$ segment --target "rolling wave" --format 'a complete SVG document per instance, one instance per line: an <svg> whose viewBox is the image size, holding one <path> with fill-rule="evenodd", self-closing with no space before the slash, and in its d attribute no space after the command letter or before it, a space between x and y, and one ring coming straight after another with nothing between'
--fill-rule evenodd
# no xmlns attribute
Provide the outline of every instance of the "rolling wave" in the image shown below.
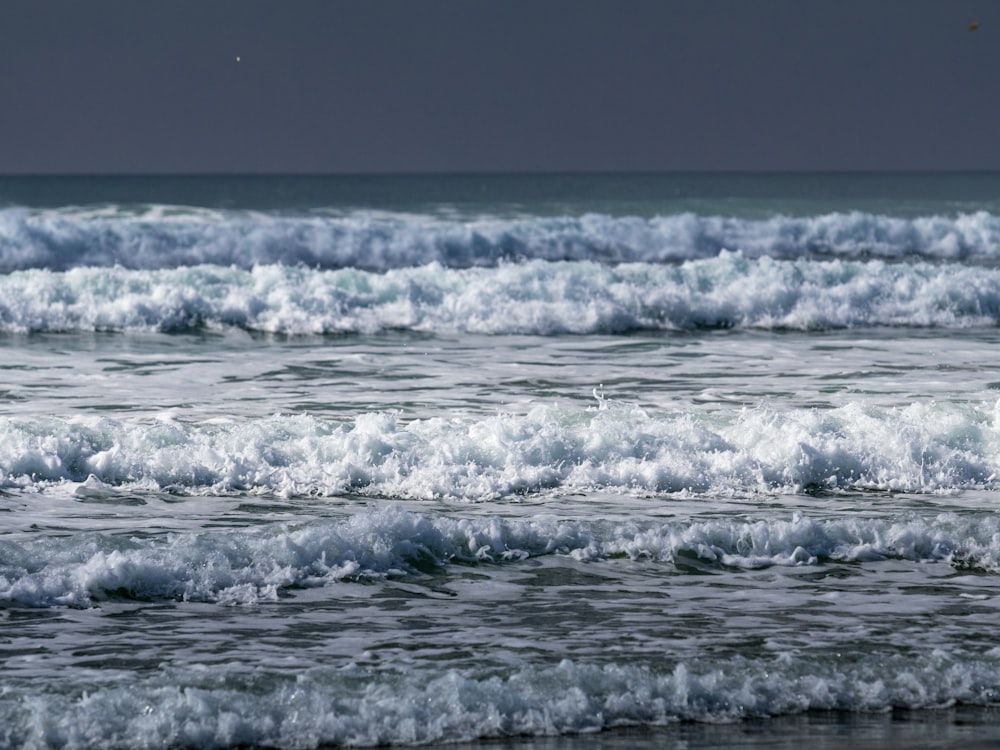
<svg viewBox="0 0 1000 750"><path fill-rule="evenodd" d="M300 496L360 493L378 497L478 501L543 492L589 491L599 488L636 493L767 494L822 490L873 490L930 493L997 488L1000 474L1000 430L994 408L930 402L893 410L856 403L833 409L776 411L766 406L713 413L689 411L655 414L625 404L594 410L540 405L524 415L501 414L486 418L432 418L406 422L396 413L366 413L344 423L303 415L241 421L131 423L108 418L0 418L0 486L38 490L68 482L203 495L245 493Z"/></svg>
<svg viewBox="0 0 1000 750"><path fill-rule="evenodd" d="M0 695L0 743L5 747L114 747L179 748L264 747L287 748L406 745L589 732L615 727L671 725L681 721L724 722L817 710L883 712L895 707L914 709L963 704L990 705L1000 691L997 653L975 654L935 649L927 655L916 649L897 655L862 652L860 657L838 658L792 655L786 658L728 659L707 655L694 664L679 663L664 672L638 666L581 664L567 659L550 666L524 666L496 676L442 668L397 672L354 663L341 668L314 666L294 676L264 672L229 687L220 683L227 670L221 665L199 665L173 675L174 685L156 674L135 676L128 685L108 681L73 693L11 688Z"/></svg>
<svg viewBox="0 0 1000 750"><path fill-rule="evenodd" d="M436 264L377 273L353 269L330 271L275 265L245 269L215 266L140 271L121 268L79 268L64 272L31 269L0 276L0 332L127 330L180 331L229 327L285 334L371 333L386 330L552 335L716 328L819 330L865 326L966 327L1000 322L1000 270L924 263L891 264L880 261L782 261L725 252L714 258L669 265L638 263L609 266L586 261L553 263L537 261L473 269L449 269Z"/></svg>
<svg viewBox="0 0 1000 750"><path fill-rule="evenodd" d="M281 524L255 529L190 533L155 539L90 534L77 538L37 536L27 542L0 541L0 599L32 607L89 607L108 599L209 601L224 604L250 604L277 600L283 590L427 572L453 564L503 564L554 553L593 563L617 557L651 561L673 567L697 562L720 569L754 569L845 562L869 563L888 559L947 563L965 570L1000 572L1000 525L994 515L970 517L944 513L928 518L911 517L896 519L850 517L842 520L812 520L796 514L789 520L719 520L654 524L566 521L545 517L527 520L493 518L461 519L430 517L387 506L340 521L319 521L297 527Z"/></svg>
<svg viewBox="0 0 1000 750"><path fill-rule="evenodd" d="M0 272L38 268L61 271L79 267L115 267L150 270L209 264L247 268L268 264L301 265L323 269L350 268L382 270L438 263L448 267L494 266L504 260L590 260L603 263L643 262L660 263L712 257L724 249L740 251L748 257L801 258L817 257L945 260L994 262L1000 259L1000 218L988 212L906 218L851 212L802 217L780 216L757 220L686 213L646 218L585 214L581 216L457 219L434 215L364 211L293 214L156 206L110 206L100 208L0 209Z"/></svg>

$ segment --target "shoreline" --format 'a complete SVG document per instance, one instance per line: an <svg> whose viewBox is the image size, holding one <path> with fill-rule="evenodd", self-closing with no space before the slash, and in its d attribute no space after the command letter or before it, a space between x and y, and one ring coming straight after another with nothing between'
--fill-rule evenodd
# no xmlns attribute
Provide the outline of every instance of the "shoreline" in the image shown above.
<svg viewBox="0 0 1000 750"><path fill-rule="evenodd" d="M965 750L983 750L1000 747L1000 705L987 706L961 706L920 710L898 709L883 713L869 713L838 711L810 711L795 715L748 719L739 722L720 724L684 722L662 727L622 727L591 733L542 736L495 738L419 746L436 750L650 750L656 748L682 748L686 750L707 750L724 747L752 750L795 750L807 745L812 750L838 750L850 746L853 750L961 748Z"/></svg>

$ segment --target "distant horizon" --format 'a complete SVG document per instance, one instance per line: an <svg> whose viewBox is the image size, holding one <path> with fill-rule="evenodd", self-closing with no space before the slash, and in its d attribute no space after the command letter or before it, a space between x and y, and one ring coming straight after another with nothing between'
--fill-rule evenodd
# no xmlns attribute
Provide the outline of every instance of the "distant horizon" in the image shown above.
<svg viewBox="0 0 1000 750"><path fill-rule="evenodd" d="M176 171L122 172L112 171L20 172L0 173L0 179L45 178L257 178L280 177L284 178L391 177L479 177L614 176L699 176L752 175L793 176L816 175L834 176L839 175L1000 175L1000 167L968 169L959 168L869 169L744 169L740 168L720 169L617 170L611 169L517 170L383 171L330 171L326 172L286 171Z"/></svg>
<svg viewBox="0 0 1000 750"><path fill-rule="evenodd" d="M734 171L664 171L660 172L513 172L265 174L86 174L0 175L0 207L52 208L95 205L132 205L193 206L234 210L295 211L342 207L412 211L463 206L474 219L477 211L517 211L528 206L555 216L565 211L567 202L597 213L652 216L661 212L728 211L725 201L746 199L747 210L809 212L826 205L829 210L881 212L890 198L907 202L911 213L951 211L1000 213L1000 171Z"/></svg>

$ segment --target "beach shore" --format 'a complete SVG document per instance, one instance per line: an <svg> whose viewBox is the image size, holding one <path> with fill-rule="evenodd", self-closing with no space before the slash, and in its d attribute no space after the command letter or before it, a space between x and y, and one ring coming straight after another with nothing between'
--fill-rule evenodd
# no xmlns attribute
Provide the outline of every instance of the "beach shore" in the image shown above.
<svg viewBox="0 0 1000 750"><path fill-rule="evenodd" d="M815 750L837 750L848 747L858 750L946 749L983 750L1000 747L1000 707L960 706L942 709L919 711L897 710L889 713L809 712L800 715L748 720L729 724L683 723L661 728L622 728L591 734L564 735L553 737L517 737L432 746L444 750L644 750L656 748L672 748L687 750L707 750L711 748L739 748L743 750L790 750L805 747Z"/></svg>

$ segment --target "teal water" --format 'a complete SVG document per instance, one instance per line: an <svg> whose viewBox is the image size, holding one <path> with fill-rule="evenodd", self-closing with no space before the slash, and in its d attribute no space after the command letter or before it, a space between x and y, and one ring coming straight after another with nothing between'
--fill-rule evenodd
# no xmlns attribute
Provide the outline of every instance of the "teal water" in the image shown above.
<svg viewBox="0 0 1000 750"><path fill-rule="evenodd" d="M837 211L861 211L907 217L944 213L986 211L997 213L1000 202L1000 174L988 172L924 173L702 173L442 175L234 176L0 176L0 204L52 208L71 205L114 204L165 204L214 208L292 211L338 207L410 211L456 210L470 214L510 215L522 212L537 216L570 215L586 212L645 217L688 211L755 219L774 213L804 216Z"/></svg>

